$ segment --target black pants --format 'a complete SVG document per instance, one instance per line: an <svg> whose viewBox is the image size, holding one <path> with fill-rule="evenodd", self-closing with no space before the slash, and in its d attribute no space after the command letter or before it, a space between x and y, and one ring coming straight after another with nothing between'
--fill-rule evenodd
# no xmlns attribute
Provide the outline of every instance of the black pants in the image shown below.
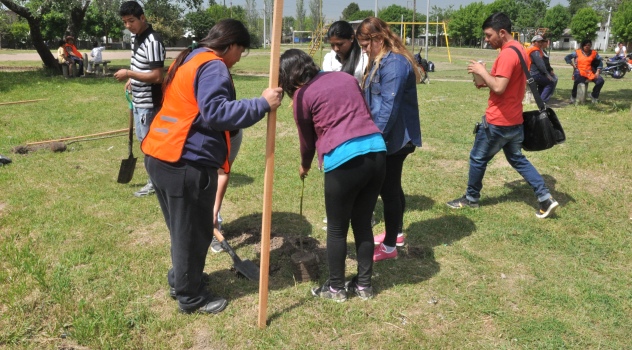
<svg viewBox="0 0 632 350"><path fill-rule="evenodd" d="M161 161L149 156L145 156L145 165L154 186L170 235L172 268L168 274L169 285L175 289L179 305L183 310L194 310L206 304L211 296L202 280L202 275L208 250L213 236L213 208L217 186L217 168L210 168L198 167L183 163L172 164Z"/></svg>
<svg viewBox="0 0 632 350"><path fill-rule="evenodd" d="M371 223L371 218L385 174L385 151L376 153L370 153L353 158L335 169L325 173L324 183L327 220L327 251L329 270L329 280L332 287L340 289L344 287L345 279L345 261L347 253L347 236L350 222L354 235L358 266L357 270L358 284L362 286L370 286L372 273L374 244Z"/></svg>
<svg viewBox="0 0 632 350"><path fill-rule="evenodd" d="M386 234L383 244L392 247L396 247L397 234L403 230L403 216L405 208L405 196L401 184L403 164L407 156L414 150L414 145L411 149L406 149L391 155L386 155L386 175L380 193L383 203L385 230Z"/></svg>

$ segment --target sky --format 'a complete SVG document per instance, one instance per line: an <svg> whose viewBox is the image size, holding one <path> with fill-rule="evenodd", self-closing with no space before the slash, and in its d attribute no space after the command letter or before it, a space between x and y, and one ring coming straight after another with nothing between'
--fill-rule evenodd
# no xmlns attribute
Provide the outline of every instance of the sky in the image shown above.
<svg viewBox="0 0 632 350"><path fill-rule="evenodd" d="M323 14L327 20L338 20L341 16L343 10L352 2L357 3L361 10L374 10L376 1L378 8L384 8L394 4L404 7L413 8L413 0L323 0ZM460 5L466 5L475 1L470 0L416 0L417 13L426 14L427 1L429 1L430 10L434 5L442 8L446 8L450 5L454 5L454 9L458 9ZM283 13L284 16L291 16L295 17L296 11L296 0L284 0ZM235 5L240 5L245 8L246 0L215 0L219 4L224 4L225 1L226 6ZM561 4L568 7L568 0L550 0L550 6ZM310 0L304 0L304 6L306 11L306 15L309 16L309 4ZM263 11L263 0L255 0L259 10ZM493 0L481 0L485 3L491 3Z"/></svg>

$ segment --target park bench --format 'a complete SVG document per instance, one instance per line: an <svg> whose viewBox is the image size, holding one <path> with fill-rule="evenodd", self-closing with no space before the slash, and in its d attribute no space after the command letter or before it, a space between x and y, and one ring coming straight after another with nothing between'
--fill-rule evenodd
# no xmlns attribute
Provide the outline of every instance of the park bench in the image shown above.
<svg viewBox="0 0 632 350"><path fill-rule="evenodd" d="M104 76L108 74L107 65L112 62L109 60L103 60L100 62L90 62L91 73L95 73L97 75L102 75ZM85 52L83 55L84 61L84 67L88 67L89 59L88 60L88 56ZM102 71L100 73L99 69L99 65L100 66L102 67Z"/></svg>
<svg viewBox="0 0 632 350"><path fill-rule="evenodd" d="M62 72L64 77L67 78L74 77L78 77L79 75L79 68L77 63L73 61L70 65L65 63L61 65L62 67Z"/></svg>

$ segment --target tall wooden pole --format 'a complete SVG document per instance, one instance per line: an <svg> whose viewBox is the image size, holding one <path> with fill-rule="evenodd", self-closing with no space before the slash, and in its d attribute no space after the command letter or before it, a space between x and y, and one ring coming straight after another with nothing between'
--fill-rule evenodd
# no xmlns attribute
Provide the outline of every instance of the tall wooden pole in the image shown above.
<svg viewBox="0 0 632 350"><path fill-rule="evenodd" d="M271 111L268 116L267 125L266 150L266 165L264 179L263 208L262 213L261 256L259 292L259 308L258 327L261 329L266 328L268 292L269 262L270 256L270 236L272 205L272 196L274 169L275 136L276 130L276 111ZM283 0L274 0L273 13L273 23L271 39L270 69L269 74L269 87L272 88L278 87L280 47L282 35Z"/></svg>

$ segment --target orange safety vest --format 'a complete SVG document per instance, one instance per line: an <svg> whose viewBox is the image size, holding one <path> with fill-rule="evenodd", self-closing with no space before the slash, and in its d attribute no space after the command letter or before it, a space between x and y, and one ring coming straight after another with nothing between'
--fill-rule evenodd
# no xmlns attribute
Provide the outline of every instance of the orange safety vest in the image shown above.
<svg viewBox="0 0 632 350"><path fill-rule="evenodd" d="M192 125L200 113L195 95L194 81L199 67L212 60L223 60L214 53L210 51L200 53L179 67L177 73L165 92L163 105L152 122L148 133L141 144L142 151L146 154L163 161L173 163L180 160L186 140ZM230 136L229 131L223 131L228 152L222 168L225 172L229 173ZM169 70L174 69L173 64Z"/></svg>
<svg viewBox="0 0 632 350"><path fill-rule="evenodd" d="M588 80L592 80L595 78L595 74L592 69L592 63L596 57L597 53L595 50L592 50L590 55L586 56L586 54L579 48L576 52L577 57L576 61L576 65L580 75L588 79Z"/></svg>
<svg viewBox="0 0 632 350"><path fill-rule="evenodd" d="M540 55L540 57L543 57L544 56L542 50L538 47L534 45L530 45L526 50L527 60L527 69L530 69L532 62L531 56L530 56L532 52L537 51L539 51Z"/></svg>

